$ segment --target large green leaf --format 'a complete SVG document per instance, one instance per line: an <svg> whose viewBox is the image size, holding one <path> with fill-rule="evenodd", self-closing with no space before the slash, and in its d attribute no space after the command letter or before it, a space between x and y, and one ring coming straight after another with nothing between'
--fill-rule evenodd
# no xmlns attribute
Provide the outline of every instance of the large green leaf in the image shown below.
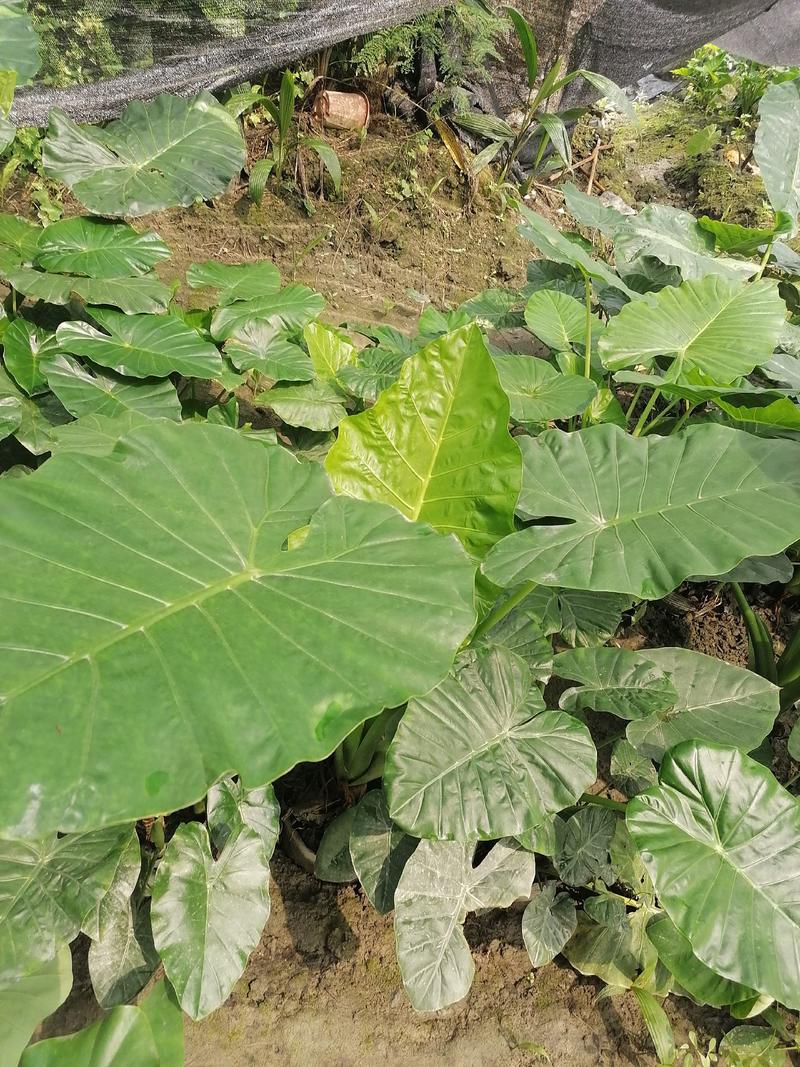
<svg viewBox="0 0 800 1067"><path fill-rule="evenodd" d="M120 374L138 378L165 377L172 373L212 379L222 368L222 359L215 346L202 340L198 334L175 316L129 315L110 310L92 309L92 316L107 333L102 332L87 323L77 322L63 323L57 330L58 346L66 352L89 359Z"/></svg>
<svg viewBox="0 0 800 1067"><path fill-rule="evenodd" d="M60 1006L68 995L72 986L72 957L68 946L62 945L52 959L42 963L34 963L18 972L0 976L0 1062L9 1067L16 1067L23 1052L38 1024Z"/></svg>
<svg viewBox="0 0 800 1067"><path fill-rule="evenodd" d="M87 415L116 416L129 411L138 412L149 417L181 421L181 406L175 388L168 379L129 379L111 372L91 371L69 356L61 354L41 365L50 388L69 412L77 417Z"/></svg>
<svg viewBox="0 0 800 1067"><path fill-rule="evenodd" d="M626 225L615 236L615 251L629 260L646 255L655 257L665 264L680 268L684 279L699 279L711 275L718 275L732 281L744 279L756 273L757 268L755 264L724 257L716 257L714 253L714 236L699 226L693 215L669 205L647 205L638 215L629 218Z"/></svg>
<svg viewBox="0 0 800 1067"><path fill-rule="evenodd" d="M456 534L470 551L482 555L491 544L513 529L513 512L519 492L521 464L517 445L508 433L509 404L479 330L470 325L437 340L404 362L398 382L382 393L374 407L361 414L347 418L339 427L339 436L327 457L326 467L335 491L357 497L390 503L409 518L428 522L441 532Z"/></svg>
<svg viewBox="0 0 800 1067"><path fill-rule="evenodd" d="M539 620L542 630L548 635L559 634L568 645L575 647L591 647L604 644L612 638L619 628L623 613L631 607L631 598L620 594L539 586L526 597L521 606L529 613L531 618Z"/></svg>
<svg viewBox="0 0 800 1067"><path fill-rule="evenodd" d="M617 821L616 815L609 810L593 805L588 805L576 812L565 822L557 822L557 849L553 860L562 881L574 886L582 886L595 879L600 879L609 884L614 881L609 852Z"/></svg>
<svg viewBox="0 0 800 1067"><path fill-rule="evenodd" d="M763 247L777 238L792 233L793 221L790 216L782 213L776 220L775 225L768 229L747 227L731 223L719 221L704 215L697 220L700 226L714 235L716 246L720 251L749 256L756 255Z"/></svg>
<svg viewBox="0 0 800 1067"><path fill-rule="evenodd" d="M136 833L133 828L129 833L127 840L117 854L113 876L107 889L99 900L95 908L87 914L81 925L81 931L94 940L100 937L113 922L117 912L127 905L137 885L142 867L141 847Z"/></svg>
<svg viewBox="0 0 800 1067"><path fill-rule="evenodd" d="M419 843L396 825L390 817L383 789L373 789L364 796L357 807L352 827L349 844L353 867L365 893L372 904L382 915L393 910L396 887L409 858Z"/></svg>
<svg viewBox="0 0 800 1067"><path fill-rule="evenodd" d="M249 300L276 293L280 288L280 274L275 264L265 260L252 263L236 264L223 263L212 260L191 264L186 273L186 282L192 288L210 287L219 290L218 305L223 306L242 300Z"/></svg>
<svg viewBox="0 0 800 1067"><path fill-rule="evenodd" d="M335 429L346 417L345 397L334 385L324 380L316 379L307 383L298 385L279 385L268 391L256 396L255 403L270 407L281 420L292 426L300 426L316 431L327 431Z"/></svg>
<svg viewBox="0 0 800 1067"><path fill-rule="evenodd" d="M627 738L643 755L658 759L668 750L682 741L690 739L733 746L748 751L754 750L769 733L779 712L779 690L771 682L747 670L690 650L681 648L646 649L645 657L670 677L677 691L677 698L671 707L665 707L628 725Z"/></svg>
<svg viewBox="0 0 800 1067"><path fill-rule="evenodd" d="M302 328L317 317L325 307L324 297L304 285L292 284L283 289L260 296L237 301L218 308L213 315L211 327L212 336L219 340L226 340L240 331L244 325L254 321L280 321L285 328L290 327Z"/></svg>
<svg viewBox="0 0 800 1067"><path fill-rule="evenodd" d="M238 123L209 93L202 92L189 99L163 94L150 102L132 101L120 118L103 127L79 127L60 110L52 110L42 154L45 170L50 176L65 183L86 208L97 215L139 216L173 206L184 206L219 195L245 162L245 149Z"/></svg>
<svg viewBox="0 0 800 1067"><path fill-rule="evenodd" d="M564 195L566 210L582 225L598 230L606 236L613 239L628 223L628 218L635 213L630 208L626 214L606 204L596 196L587 195L571 183L567 183L560 188Z"/></svg>
<svg viewBox="0 0 800 1067"><path fill-rule="evenodd" d="M588 898L579 916L576 933L564 948L564 954L572 966L582 974L599 977L608 985L619 988L630 988L643 966L634 920L627 914L623 899L613 895Z"/></svg>
<svg viewBox="0 0 800 1067"><path fill-rule="evenodd" d="M478 639L477 645L500 645L514 653L526 663L533 680L546 682L552 674L553 648L552 643L543 626L541 617L535 609L531 607L526 599L506 615Z"/></svg>
<svg viewBox="0 0 800 1067"><path fill-rule="evenodd" d="M578 343L585 344L586 332L586 309L578 300L566 293L545 289L533 293L527 303L525 310L525 320L528 327L537 338L550 348L558 352L569 350L571 344ZM593 330L602 331L603 325L598 318L592 314Z"/></svg>
<svg viewBox="0 0 800 1067"><path fill-rule="evenodd" d="M38 252L38 243L42 234L42 227L29 221L7 213L0 213L0 250L13 253L13 258L18 262L32 263Z"/></svg>
<svg viewBox="0 0 800 1067"><path fill-rule="evenodd" d="M114 279L145 274L158 263L170 257L170 251L157 235L150 231L139 233L127 224L92 218L78 217L54 222L41 232L35 263L45 271L85 276L98 279Z"/></svg>
<svg viewBox="0 0 800 1067"><path fill-rule="evenodd" d="M607 285L619 290L631 299L638 299L638 294L627 286L617 274L603 262L595 259L579 244L572 241L542 216L523 206L520 208L524 223L520 228L520 233L534 244L542 253L544 257L557 263L582 267L591 277L600 279Z"/></svg>
<svg viewBox="0 0 800 1067"><path fill-rule="evenodd" d="M0 71L10 70L16 72L16 85L23 85L30 81L39 69L40 63L38 45L38 38L27 8L26 0L1 0L0 5Z"/></svg>
<svg viewBox="0 0 800 1067"><path fill-rule="evenodd" d="M347 336L341 332L315 321L304 328L304 337L315 372L323 380L335 380L342 368L356 364L358 359L358 351Z"/></svg>
<svg viewBox="0 0 800 1067"><path fill-rule="evenodd" d="M110 454L122 438L128 436L132 430L146 424L148 416L129 410L124 413L114 416L104 416L88 415L55 429L52 442L53 451L74 452L95 456L105 456Z"/></svg>
<svg viewBox="0 0 800 1067"><path fill-rule="evenodd" d="M422 841L406 865L395 893L395 927L398 960L405 988L414 1007L419 1011L436 1011L456 1002L468 993L474 974L474 964L462 927L467 914L479 908L510 906L517 897L529 895L535 871L535 857L512 840L499 841L478 866L473 868L474 844Z"/></svg>
<svg viewBox="0 0 800 1067"><path fill-rule="evenodd" d="M255 370L275 382L283 381L306 382L314 378L314 368L308 355L302 348L288 339L287 332L281 320L268 321L252 320L243 324L225 343L225 352L235 367L243 371Z"/></svg>
<svg viewBox="0 0 800 1067"><path fill-rule="evenodd" d="M647 926L647 936L655 947L661 960L685 991L700 1004L722 1007L745 1001L754 995L754 990L719 976L695 956L690 942L677 928L667 914L662 914Z"/></svg>
<svg viewBox="0 0 800 1067"><path fill-rule="evenodd" d="M180 826L168 845L154 881L151 917L154 941L167 975L179 998L183 1010L193 1019L203 1018L225 1001L244 970L249 956L258 944L270 910L268 888L269 868L262 840L256 831L245 827L229 838L217 860L213 859L206 829L197 822Z"/></svg>
<svg viewBox="0 0 800 1067"><path fill-rule="evenodd" d="M673 379L685 371L695 369L712 376L716 382L730 383L767 361L776 347L785 321L786 309L774 282L764 280L748 283L729 281L712 274L699 281L688 281L677 287L669 286L625 307L611 319L598 345L605 366L612 371L640 365L649 366L659 355L673 358L668 377Z"/></svg>
<svg viewBox="0 0 800 1067"><path fill-rule="evenodd" d="M388 350L379 346L363 349L359 352L357 365L345 365L339 372L337 378L339 385L352 395L370 404L374 404L381 393L396 382L403 364L408 357L407 353Z"/></svg>
<svg viewBox="0 0 800 1067"><path fill-rule="evenodd" d="M0 263L0 274L12 288L32 300L67 306L75 295L91 305L107 305L119 308L128 315L145 314L155 314L166 310L173 291L152 274L127 278L100 279L48 273L11 263L7 268Z"/></svg>
<svg viewBox="0 0 800 1067"><path fill-rule="evenodd" d="M800 209L800 78L768 86L759 105L759 122L756 135L754 152L770 202L775 211L787 212L795 223Z"/></svg>
<svg viewBox="0 0 800 1067"><path fill-rule="evenodd" d="M800 981L797 963L800 953L800 903L797 891L797 874L800 869L800 806L766 768L735 749L689 741L670 751L661 768L659 785L628 803L627 824L652 878L662 905L701 961L719 975L775 998L789 1008L800 1007Z"/></svg>
<svg viewBox="0 0 800 1067"><path fill-rule="evenodd" d="M130 826L122 826L86 834L32 841L0 839L0 973L14 972L27 963L52 959L63 943L71 941L78 933L84 920L94 909L111 884L119 857L130 836Z"/></svg>
<svg viewBox="0 0 800 1067"><path fill-rule="evenodd" d="M543 698L532 685L527 664L507 649L495 646L462 655L452 674L428 695L410 702L387 753L384 781L392 819L414 836L449 840L490 839L515 835L542 823L547 816L573 804L596 778L596 752L587 728L573 717L559 712L545 712Z"/></svg>
<svg viewBox="0 0 800 1067"><path fill-rule="evenodd" d="M7 406L8 413L7 417L9 426L17 425L13 431L18 441L31 452L36 455L51 451L55 439L54 430L56 425L69 421L70 416L55 397L48 393L40 397L28 398L16 385L4 369L0 365L0 403L4 400L17 401Z"/></svg>
<svg viewBox="0 0 800 1067"><path fill-rule="evenodd" d="M122 440L111 454L86 460L78 453L57 455L27 479L0 482L2 564L0 640L4 702L0 731L7 772L0 804L0 826L25 835L104 824L182 808L199 800L218 777L235 769L252 785L270 781L301 760L321 759L361 721L431 689L445 675L474 621L472 594L474 567L457 544L381 505L344 499L325 500L330 491L317 464L300 464L280 446L250 443L234 430L212 425L151 420ZM311 521L309 537L293 552L281 549L287 536Z"/></svg>
<svg viewBox="0 0 800 1067"><path fill-rule="evenodd" d="M800 537L800 446L792 442L763 440L742 432L714 425L698 426L673 437L631 438L616 426L603 425L568 434L555 430L522 441L524 472L519 511L531 518L549 520L508 536L491 550L483 566L488 580L507 587L526 581L584 589L626 592L644 599L660 599L692 574L722 575L747 556L778 553Z"/></svg>
<svg viewBox="0 0 800 1067"><path fill-rule="evenodd" d="M41 368L41 362L50 358L59 351L54 335L31 322L18 318L12 322L2 336L3 360L5 366L20 387L30 396L46 390L47 384Z"/></svg>
<svg viewBox="0 0 800 1067"><path fill-rule="evenodd" d="M183 1021L180 1009L164 982L159 982L138 1006L117 1006L96 1023L72 1035L38 1042L26 1049L19 1067L134 1067L183 1067Z"/></svg>
<svg viewBox="0 0 800 1067"><path fill-rule="evenodd" d="M567 419L583 411L597 394L597 388L594 382L582 376L560 374L545 360L523 355L494 355L494 363L503 389L509 398L511 417L517 422L538 423Z"/></svg>
<svg viewBox="0 0 800 1067"><path fill-rule="evenodd" d="M672 708L677 703L678 693L669 674L654 663L648 652L638 653L620 648L583 648L564 652L555 657L553 667L555 673L560 677L580 682L580 687L568 689L560 697L559 706L572 713L587 709L613 714L626 719L638 719L659 711Z"/></svg>
<svg viewBox="0 0 800 1067"><path fill-rule="evenodd" d="M524 912L522 922L522 933L525 946L533 966L538 968L552 961L563 948L575 932L577 921L575 905L570 896L565 892L556 893L556 882L551 882L536 888Z"/></svg>

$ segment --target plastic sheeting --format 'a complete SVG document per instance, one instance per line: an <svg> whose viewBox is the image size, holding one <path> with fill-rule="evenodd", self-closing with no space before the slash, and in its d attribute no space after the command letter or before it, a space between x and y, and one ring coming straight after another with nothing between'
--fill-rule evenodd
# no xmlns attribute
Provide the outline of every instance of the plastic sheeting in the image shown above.
<svg viewBox="0 0 800 1067"><path fill-rule="evenodd" d="M443 5L440 0L127 0L31 0L33 13L44 29L43 44L62 62L64 79L85 83L62 87L38 84L19 89L10 118L20 125L45 125L51 107L60 107L77 121L94 121L114 117L132 99L148 100L163 92L189 95L203 88L217 90L293 64L303 57L352 37L409 20ZM645 74L666 70L701 44L732 32L725 43L739 53L767 62L800 63L800 0L573 0L517 0L536 28L547 26L551 47L565 55L571 68L586 67L629 85ZM493 86L501 103L511 104L514 89L525 89L516 57L495 73ZM581 82L574 82L568 102L577 103Z"/></svg>

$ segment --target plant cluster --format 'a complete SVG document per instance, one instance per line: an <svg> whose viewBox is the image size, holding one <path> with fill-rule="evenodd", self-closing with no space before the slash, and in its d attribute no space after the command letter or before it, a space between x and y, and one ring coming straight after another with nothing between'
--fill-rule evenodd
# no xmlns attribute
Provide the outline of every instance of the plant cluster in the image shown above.
<svg viewBox="0 0 800 1067"><path fill-rule="evenodd" d="M119 1062L171 1067L182 1062L181 1011L198 1020L221 1006L239 979L269 917L269 864L282 824L273 784L297 764L332 759L344 809L329 825L315 858L319 878L356 880L379 913L393 912L399 970L414 1008L438 1011L468 994L475 967L462 927L469 912L524 903L522 934L534 969L561 955L611 996L634 995L662 1063L714 1062L716 1048L676 1047L662 1001L671 993L728 1010L738 1022L718 1046L722 1062L783 1064L796 1041L785 1011L800 1010L800 806L763 756L781 710L781 689L765 676L680 647L632 651L612 643L622 618L690 582L790 583L795 568L786 552L800 540L799 259L783 239L796 231L800 202L800 80L771 87L763 98L756 155L775 214L773 226L750 230L654 205L625 216L568 186L569 212L613 245L612 263L524 207L522 232L539 248L524 291L488 290L450 312L427 307L412 337L385 326L323 324L324 298L304 285L283 285L273 263L193 263L186 286L217 293L211 309L182 310L155 270L171 253L157 234L97 216L39 225L0 215L0 277L10 290L0 317L0 437L13 464L0 479L0 745L0 1006L3 1060L24 1067L90 1063L97 1049L116 1047ZM212 194L242 157L235 119L202 94L190 102L165 97L99 131L53 116L45 161L95 213L139 212ZM37 1024L66 998L72 981L69 945L81 931L90 939L89 974L105 1018L78 1034L26 1046ZM521 325L549 351L546 359L498 350L495 330ZM187 174L167 134L176 120L192 128L199 166ZM598 781L597 725L614 718L609 781ZM144 120L162 119L141 157L125 156ZM239 412L245 396L264 417L256 427ZM131 1004L161 968L165 978Z"/></svg>

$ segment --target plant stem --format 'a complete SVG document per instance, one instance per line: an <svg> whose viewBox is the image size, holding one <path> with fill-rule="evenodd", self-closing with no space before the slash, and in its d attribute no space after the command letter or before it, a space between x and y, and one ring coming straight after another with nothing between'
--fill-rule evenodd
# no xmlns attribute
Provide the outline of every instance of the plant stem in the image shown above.
<svg viewBox="0 0 800 1067"><path fill-rule="evenodd" d="M609 798L586 793L580 797L580 802L605 808L621 812L627 811L627 804L615 801Z"/></svg>
<svg viewBox="0 0 800 1067"><path fill-rule="evenodd" d="M774 680L775 674L775 662L774 649L769 636L747 600L739 584L731 581L730 587L740 611L747 630L753 657L755 671L770 681Z"/></svg>
<svg viewBox="0 0 800 1067"><path fill-rule="evenodd" d="M500 604L495 606L477 627L469 644L474 645L479 640L504 618L536 588L537 582L527 582Z"/></svg>
<svg viewBox="0 0 800 1067"><path fill-rule="evenodd" d="M165 833L164 816L157 816L150 829L149 838L151 843L159 853L163 852L165 845Z"/></svg>
<svg viewBox="0 0 800 1067"><path fill-rule="evenodd" d="M753 280L756 281L762 278L769 261L772 252L773 242L771 239L768 243L761 261L759 269Z"/></svg>
<svg viewBox="0 0 800 1067"><path fill-rule="evenodd" d="M639 437L656 402L661 394L659 389L655 389L652 394L640 417L636 426L632 434L633 437Z"/></svg>
<svg viewBox="0 0 800 1067"><path fill-rule="evenodd" d="M645 387L643 383L637 387L637 388L630 403L625 415L626 423L630 420L637 404Z"/></svg>
<svg viewBox="0 0 800 1067"><path fill-rule="evenodd" d="M696 405L692 405L687 402L687 409L683 416L680 417L673 428L672 433L675 433L682 429L684 425L695 409Z"/></svg>
<svg viewBox="0 0 800 1067"><path fill-rule="evenodd" d="M680 403L680 399L675 399L666 406L645 428L643 432L644 435L648 434L659 424L665 419L666 415Z"/></svg>
<svg viewBox="0 0 800 1067"><path fill-rule="evenodd" d="M586 301L585 353L584 376L588 380L591 376L592 322L591 302L592 292L592 285L589 273L581 266L581 272L584 278Z"/></svg>
<svg viewBox="0 0 800 1067"><path fill-rule="evenodd" d="M800 624L798 624L793 633L778 661L778 677L781 685L787 685L800 677Z"/></svg>

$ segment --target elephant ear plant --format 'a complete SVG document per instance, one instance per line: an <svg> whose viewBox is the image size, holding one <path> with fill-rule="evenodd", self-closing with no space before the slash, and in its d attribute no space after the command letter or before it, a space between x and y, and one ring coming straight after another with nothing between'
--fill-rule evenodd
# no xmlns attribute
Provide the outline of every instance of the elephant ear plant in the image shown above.
<svg viewBox="0 0 800 1067"><path fill-rule="evenodd" d="M782 692L771 678L685 648L621 648L612 642L619 625L689 582L790 581L800 529L800 455L788 260L777 231L743 253L681 211L650 208L625 217L569 191L570 210L612 237L613 265L524 209L523 229L548 257L532 264L524 292L485 292L454 311L425 310L413 338L385 326L321 324L324 299L303 285L284 286L273 264L194 263L186 274L189 289L216 293L212 309L178 310L152 271L170 252L156 235L103 219L73 219L44 229L0 215L0 270L10 289L0 321L0 427L6 472L0 478L0 744L0 1038L3 1061L28 1067L89 1062L112 1043L122 1063L181 1064L182 1013L199 1020L222 1005L240 978L270 916L269 867L282 824L293 831L281 776L299 764L328 760L341 786L315 859L318 877L360 883L366 898L395 924L399 973L416 1010L441 1010L468 994L475 968L463 923L477 909L516 908L533 969L561 955L609 995L634 997L663 1064L678 1058L663 1000L671 993L727 1010L739 1022L723 1041L730 1063L761 1047L777 1059L795 1045L786 1012L800 1010L800 807L767 765ZM104 1017L80 1034L25 1045L71 989L70 943L82 932L89 940L88 971ZM494 327L525 326L550 352L546 358L498 351ZM261 419L255 428L238 410L243 385Z"/></svg>

